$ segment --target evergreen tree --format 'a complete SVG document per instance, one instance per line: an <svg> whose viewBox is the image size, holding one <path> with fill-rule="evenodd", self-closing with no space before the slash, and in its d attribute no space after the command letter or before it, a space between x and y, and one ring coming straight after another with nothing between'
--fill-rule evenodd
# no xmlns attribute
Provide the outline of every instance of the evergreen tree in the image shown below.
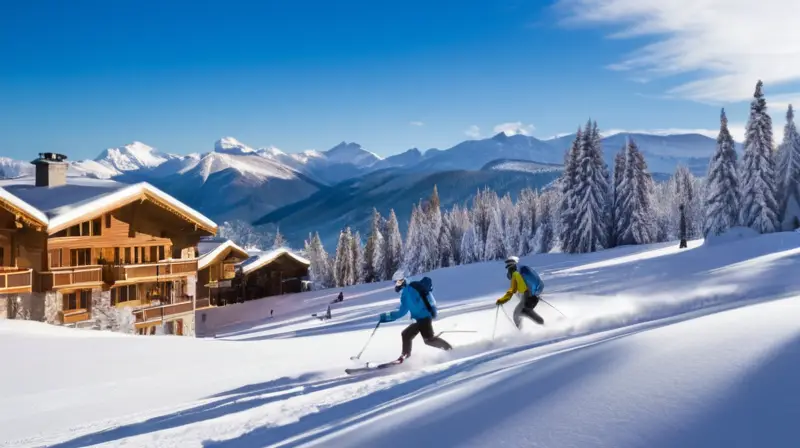
<svg viewBox="0 0 800 448"><path fill-rule="evenodd" d="M275 236L272 247L275 249L287 247L287 243L284 237L280 231L280 229L278 226Z"/></svg>
<svg viewBox="0 0 800 448"><path fill-rule="evenodd" d="M671 207L678 210L678 236L687 239L692 239L697 237L694 230L698 228L697 219L698 215L695 209L696 203L695 181L694 177L685 165L679 165L671 180L675 199ZM682 227L684 234L679 233Z"/></svg>
<svg viewBox="0 0 800 448"><path fill-rule="evenodd" d="M622 211L628 218L627 226L620 235L620 244L646 244L654 242L656 237L654 228L655 216L651 201L654 187L652 178L649 172L643 155L633 139L629 139L627 149L627 158L625 174L623 181L623 198Z"/></svg>
<svg viewBox="0 0 800 448"><path fill-rule="evenodd" d="M531 244L536 231L537 213L537 192L527 187L520 192L520 197L518 201L518 208L520 224L520 233L518 253L523 256L532 253L534 249Z"/></svg>
<svg viewBox="0 0 800 448"><path fill-rule="evenodd" d="M339 287L349 286L353 284L353 264L352 241L352 234L350 228L346 227L340 234L336 251L334 266L334 277L336 286Z"/></svg>
<svg viewBox="0 0 800 448"><path fill-rule="evenodd" d="M762 92L763 84L759 79L750 108L750 115L746 128L744 147L742 181L742 198L741 221L744 226L749 227L761 233L768 233L778 231L778 204L776 200L775 169L773 150L772 119L767 112L767 105Z"/></svg>
<svg viewBox="0 0 800 448"><path fill-rule="evenodd" d="M718 235L739 224L739 216L741 201L739 182L737 171L737 157L734 141L728 129L728 124L724 108L721 112L721 119L720 132L717 138L716 150L709 163L708 173L706 177L706 183L704 205L705 215L703 231L704 236Z"/></svg>
<svg viewBox="0 0 800 448"><path fill-rule="evenodd" d="M470 222L462 238L461 245L461 264L468 264L480 261L481 256L476 256L475 252L477 233L476 227Z"/></svg>
<svg viewBox="0 0 800 448"><path fill-rule="evenodd" d="M364 278L364 273L363 268L364 260L363 249L360 232L356 231L351 240L352 272L352 276L351 280L353 285L362 283Z"/></svg>
<svg viewBox="0 0 800 448"><path fill-rule="evenodd" d="M363 268L364 282L371 283L380 280L379 268L380 264L376 264L376 255L382 251L382 238L380 226L381 224L381 215L374 207L373 212L373 216L370 233L364 248L363 261Z"/></svg>
<svg viewBox="0 0 800 448"><path fill-rule="evenodd" d="M408 275L415 275L422 271L424 260L424 252L425 236L422 221L423 212L416 204L413 207L406 237L405 251L402 264L404 272Z"/></svg>
<svg viewBox="0 0 800 448"><path fill-rule="evenodd" d="M565 167L560 180L561 201L560 208L560 238L562 250L570 253L574 252L577 245L576 237L577 231L577 194L576 190L578 181L578 171L584 138L583 131L579 128L572 144L565 157Z"/></svg>
<svg viewBox="0 0 800 448"><path fill-rule="evenodd" d="M537 207L539 219L536 227L536 231L531 246L536 253L549 253L555 246L555 242L556 236L555 231L556 213L556 206L561 200L557 196L553 190L539 195Z"/></svg>
<svg viewBox="0 0 800 448"><path fill-rule="evenodd" d="M566 240L572 242L567 246L568 252L593 252L607 247L607 241L609 221L607 213L609 201L608 168L604 162L596 123L588 122L585 128L579 150L579 158L575 176L576 178L571 194L572 209L575 227L570 228Z"/></svg>
<svg viewBox="0 0 800 448"><path fill-rule="evenodd" d="M793 108L789 105L786 118L787 122L784 129L784 135L778 158L778 187L779 207L782 230L793 230L800 227L800 135L795 124Z"/></svg>
<svg viewBox="0 0 800 448"><path fill-rule="evenodd" d="M334 286L332 281L333 273L332 273L328 255L324 248L318 233L315 233L313 236L309 235L309 239L305 241L305 251L311 264L309 271L310 278L315 289L322 289Z"/></svg>
<svg viewBox="0 0 800 448"><path fill-rule="evenodd" d="M492 260L503 259L507 256L504 243L502 217L500 210L496 209L492 215L492 218L488 232L484 252L484 260Z"/></svg>
<svg viewBox="0 0 800 448"><path fill-rule="evenodd" d="M392 208L386 226L384 260L385 264L383 280L390 280L394 273L400 268L403 258L403 243L396 215Z"/></svg>
<svg viewBox="0 0 800 448"><path fill-rule="evenodd" d="M433 191L428 201L424 210L424 215L420 217L422 221L420 224L423 229L421 267L422 272L428 272L440 267L442 256L440 250L440 242L443 222L438 191L438 188L434 185Z"/></svg>
<svg viewBox="0 0 800 448"><path fill-rule="evenodd" d="M622 207L624 203L624 179L627 159L626 154L627 144L620 149L615 158L615 162L613 176L612 192L610 230L610 247L617 246L622 230L627 227L627 218L623 212Z"/></svg>

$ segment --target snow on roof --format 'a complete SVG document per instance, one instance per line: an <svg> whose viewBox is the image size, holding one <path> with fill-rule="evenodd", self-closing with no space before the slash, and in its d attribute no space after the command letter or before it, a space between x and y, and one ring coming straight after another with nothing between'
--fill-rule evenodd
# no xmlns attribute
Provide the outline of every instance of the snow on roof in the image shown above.
<svg viewBox="0 0 800 448"><path fill-rule="evenodd" d="M247 254L247 252L231 240L227 240L223 243L218 245L213 250L202 255L200 257L198 260L198 270L204 269L206 267L210 264L214 262L215 259L227 249L229 248L244 254Z"/></svg>
<svg viewBox="0 0 800 448"><path fill-rule="evenodd" d="M18 178L0 182L0 187L26 204L27 208L20 207L36 216L45 216L43 222L48 224L48 231L52 232L92 212L118 203L132 200L143 195L149 195L167 204L184 213L198 223L210 229L216 229L217 225L208 218L164 192L145 182L130 185L108 180L95 179L83 177L69 178L67 184L54 187L35 187L32 181L25 182L26 178Z"/></svg>
<svg viewBox="0 0 800 448"><path fill-rule="evenodd" d="M239 264L243 274L247 274L264 266L270 263L282 255L287 255L299 262L306 265L310 265L310 261L294 253L290 250L285 248L280 248L274 250L263 252L248 259Z"/></svg>
<svg viewBox="0 0 800 448"><path fill-rule="evenodd" d="M0 199L4 200L23 211L43 224L47 224L48 220L47 216L39 210L32 206L1 186L0 187Z"/></svg>
<svg viewBox="0 0 800 448"><path fill-rule="evenodd" d="M197 247L198 251L198 256L201 256L207 254L226 242L229 239L222 237L202 237L198 243Z"/></svg>

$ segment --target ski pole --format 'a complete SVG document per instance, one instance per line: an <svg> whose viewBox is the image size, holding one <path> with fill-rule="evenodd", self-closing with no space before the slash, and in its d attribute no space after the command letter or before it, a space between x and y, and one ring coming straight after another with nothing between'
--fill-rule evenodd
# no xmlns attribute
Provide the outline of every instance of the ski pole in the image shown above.
<svg viewBox="0 0 800 448"><path fill-rule="evenodd" d="M514 321L508 314L503 307L502 310L504 314L512 324L513 325L516 327L517 327L515 322ZM519 330L521 331L522 330L518 328L518 330Z"/></svg>
<svg viewBox="0 0 800 448"><path fill-rule="evenodd" d="M438 333L433 337L438 337L445 333L475 333L478 331L468 330L446 330Z"/></svg>
<svg viewBox="0 0 800 448"><path fill-rule="evenodd" d="M492 340L494 340L496 332L498 318L499 316L500 306L502 306L498 304L496 307L496 310L494 324L492 335Z"/></svg>
<svg viewBox="0 0 800 448"><path fill-rule="evenodd" d="M540 299L540 300L558 312L564 317L567 318L567 316L557 308L548 302L541 298Z"/></svg>
<svg viewBox="0 0 800 448"><path fill-rule="evenodd" d="M359 360L361 356L366 349L372 338L376 332L381 322L378 322L370 336L367 341L365 345L360 352L356 356L352 357L351 356L351 360Z"/></svg>

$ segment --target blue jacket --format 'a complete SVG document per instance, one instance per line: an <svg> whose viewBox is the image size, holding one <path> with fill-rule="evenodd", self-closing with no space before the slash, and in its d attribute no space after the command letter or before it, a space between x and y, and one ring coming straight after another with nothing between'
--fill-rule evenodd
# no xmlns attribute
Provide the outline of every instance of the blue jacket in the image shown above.
<svg viewBox="0 0 800 448"><path fill-rule="evenodd" d="M381 322L391 322L403 317L410 312L412 319L419 320L432 317L425 304L422 298L417 291L417 290L410 286L405 286L402 290L400 298L400 307L396 310L389 313L385 313L381 315ZM437 313L436 303L432 293L428 293L428 300L433 310Z"/></svg>

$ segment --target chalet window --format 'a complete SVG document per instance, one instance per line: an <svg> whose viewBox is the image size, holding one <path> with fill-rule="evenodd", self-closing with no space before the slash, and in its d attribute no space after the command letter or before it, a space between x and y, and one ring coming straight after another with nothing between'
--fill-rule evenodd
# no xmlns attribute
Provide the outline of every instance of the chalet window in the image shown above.
<svg viewBox="0 0 800 448"><path fill-rule="evenodd" d="M6 264L5 257L5 249L4 247L0 247L0 265L4 265Z"/></svg>
<svg viewBox="0 0 800 448"><path fill-rule="evenodd" d="M116 247L114 249L114 263L115 265L119 265L121 264L120 255L120 248Z"/></svg>
<svg viewBox="0 0 800 448"><path fill-rule="evenodd" d="M63 311L88 310L91 299L92 290L86 289L63 294Z"/></svg>
<svg viewBox="0 0 800 448"><path fill-rule="evenodd" d="M89 236L90 234L90 223L91 222L88 221L81 223L81 236Z"/></svg>
<svg viewBox="0 0 800 448"><path fill-rule="evenodd" d="M158 260L158 247L156 246L152 246L148 249L150 249L150 262L157 262Z"/></svg>
<svg viewBox="0 0 800 448"><path fill-rule="evenodd" d="M92 236L99 236L101 235L101 231L102 225L101 218L97 218L91 221L92 228Z"/></svg>
<svg viewBox="0 0 800 448"><path fill-rule="evenodd" d="M139 248L135 247L133 248L134 256L134 264L139 264Z"/></svg>
<svg viewBox="0 0 800 448"><path fill-rule="evenodd" d="M105 226L106 228L110 228L111 226L111 215L110 213L105 215Z"/></svg>
<svg viewBox="0 0 800 448"><path fill-rule="evenodd" d="M70 252L70 256L71 266L83 266L92 264L91 255L91 249L86 248L84 249L72 249Z"/></svg>
<svg viewBox="0 0 800 448"><path fill-rule="evenodd" d="M62 259L62 253L61 249L53 249L48 251L49 263L50 268L57 268L63 266Z"/></svg>
<svg viewBox="0 0 800 448"><path fill-rule="evenodd" d="M67 235L68 230L66 229L65 229L53 234L53 236L51 237L55 238L66 237Z"/></svg>
<svg viewBox="0 0 800 448"><path fill-rule="evenodd" d="M130 247L126 247L124 250L125 260L124 258L124 263L127 264L131 264L131 249Z"/></svg>
<svg viewBox="0 0 800 448"><path fill-rule="evenodd" d="M80 236L81 228L82 227L78 224L68 228L67 232L67 236Z"/></svg>
<svg viewBox="0 0 800 448"><path fill-rule="evenodd" d="M209 269L209 281L212 282L216 281L220 278L219 277L218 267L212 265Z"/></svg>
<svg viewBox="0 0 800 448"><path fill-rule="evenodd" d="M117 305L117 304L137 299L136 285L126 285L128 286L117 287L111 289L111 301L112 305Z"/></svg>
<svg viewBox="0 0 800 448"><path fill-rule="evenodd" d="M166 258L165 255L165 246L159 246L158 249L158 261L163 260Z"/></svg>

